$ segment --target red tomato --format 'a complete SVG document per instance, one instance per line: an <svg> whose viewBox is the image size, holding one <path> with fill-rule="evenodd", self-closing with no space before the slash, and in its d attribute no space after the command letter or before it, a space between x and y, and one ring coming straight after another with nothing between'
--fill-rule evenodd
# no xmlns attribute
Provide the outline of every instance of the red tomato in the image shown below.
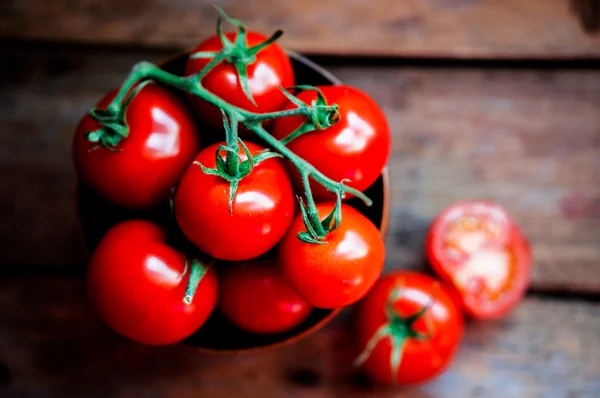
<svg viewBox="0 0 600 398"><path fill-rule="evenodd" d="M194 122L184 103L172 93L152 83L144 87L131 102L126 111L126 121L129 128L129 135L120 142L115 151L102 147L92 150L97 144L89 142L85 136L86 132L96 130L101 126L89 116L84 117L76 131L73 144L73 156L76 170L80 179L95 191L109 201L122 206L135 209L148 209L169 198L171 191L185 170L199 150L199 138ZM117 93L115 88L96 105L104 110Z"/></svg>
<svg viewBox="0 0 600 398"><path fill-rule="evenodd" d="M382 237L378 229L363 215L348 205L342 204L342 221L340 226L325 237L324 244L306 243L298 239L298 233L306 230L301 216L297 216L279 245L278 262L284 275L292 284L300 295L313 306L321 308L336 308L350 305L365 295L380 275L384 264L385 250ZM322 221L334 209L334 203L321 203L316 206Z"/></svg>
<svg viewBox="0 0 600 398"><path fill-rule="evenodd" d="M116 225L108 231L96 248L91 258L87 272L87 287L90 300L104 322L115 331L137 342L154 345L164 345L178 342L188 337L203 325L216 305L218 284L213 268L209 267L199 284L192 303L188 305L183 303L190 274L190 269L186 269L186 256L165 244L166 234L161 228L147 221L139 220L129 220Z"/></svg>
<svg viewBox="0 0 600 398"><path fill-rule="evenodd" d="M530 280L531 266L531 257L529 245L516 224L501 206L489 201L472 200L457 202L443 210L434 220L429 230L426 245L427 256L434 269L441 277L454 285L460 293L465 310L473 317L481 319L490 319L502 317L511 311L518 303L525 293Z"/></svg>
<svg viewBox="0 0 600 398"><path fill-rule="evenodd" d="M277 43L273 43L260 51L256 56L256 62L246 66L249 90L257 106L253 105L242 89L235 66L227 62L222 62L209 72L202 80L203 87L234 106L253 112L260 113L274 112L282 108L287 100L278 87L289 87L294 85L294 76L292 66L289 58L285 52ZM223 128L223 116L218 108L196 97L190 97L191 103L204 120L214 127ZM198 45L192 52L219 52L223 47L220 38L215 35ZM188 76L200 72L212 59L195 59L189 58L185 66L184 74ZM255 46L268 38L256 32L247 32L246 37L247 46ZM237 32L230 32L225 35L233 42L237 36Z"/></svg>
<svg viewBox="0 0 600 398"><path fill-rule="evenodd" d="M390 155L391 135L384 113L373 99L363 92L353 87L340 85L336 86L319 86L328 104L337 104L339 108L340 120L332 126L324 130L309 132L291 141L287 146L291 150L314 166L325 175L335 181L349 179L347 185L362 191L366 190L380 175ZM277 119L273 126L273 135L279 139L283 139L305 122L305 117L295 116ZM331 200L333 195L319 184L311 183L313 194L316 200ZM297 97L308 105L318 97L314 90L300 92ZM290 172L297 186L301 186L299 175L295 170ZM285 109L296 109L296 105L289 102Z"/></svg>
<svg viewBox="0 0 600 398"><path fill-rule="evenodd" d="M207 174L197 165L190 166L182 179L175 196L175 213L179 226L188 239L204 252L216 258L231 261L245 260L260 256L276 245L288 228L294 215L294 197L290 181L282 162L275 158L270 158L259 163L250 174L240 181L230 214L229 206L230 183L223 178ZM195 159L207 168L216 168L215 153L218 146L226 144L222 142L205 148ZM255 144L247 143L251 154L256 155L265 148ZM240 155L242 160L247 159L241 148Z"/></svg>
<svg viewBox="0 0 600 398"><path fill-rule="evenodd" d="M219 307L224 316L241 329L258 334L268 334L285 332L297 326L308 317L312 309L292 288L290 284L282 275L273 259L263 258L238 264L226 269L220 277L219 292L220 290Z"/></svg>
<svg viewBox="0 0 600 398"><path fill-rule="evenodd" d="M463 334L463 318L452 297L452 292L446 286L426 275L408 271L397 271L382 277L365 297L355 308L355 329L359 350L363 351L355 363L361 365L363 371L372 379L381 383L415 384L430 380L443 372L453 359L458 348Z"/></svg>

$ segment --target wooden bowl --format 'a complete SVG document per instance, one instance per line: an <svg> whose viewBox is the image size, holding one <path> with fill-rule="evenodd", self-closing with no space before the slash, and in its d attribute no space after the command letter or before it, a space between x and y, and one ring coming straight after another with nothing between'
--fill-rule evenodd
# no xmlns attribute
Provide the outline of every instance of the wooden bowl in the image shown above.
<svg viewBox="0 0 600 398"><path fill-rule="evenodd" d="M342 309L329 310L316 308L302 324L290 331L275 335L257 335L242 331L227 321L216 309L204 326L183 343L195 348L201 352L213 354L227 354L257 351L292 343L305 337L321 328L338 314ZM78 181L77 192L77 208L84 245L88 253L92 252L108 229L119 222L129 219L140 218L150 220L166 227L170 225L169 214L170 207L168 202L147 211L135 211L117 206L106 201L82 183ZM389 209L389 180L387 166L376 182L364 192L374 201L372 207L367 207L355 197L347 202L366 216L377 226L383 235L386 233ZM288 52L291 59L297 84L322 85L332 85L341 83L336 77L303 56L292 52ZM188 53L182 53L160 64L166 70L172 73L182 74ZM169 243L181 250L188 252L194 249L175 225L175 231L170 233Z"/></svg>

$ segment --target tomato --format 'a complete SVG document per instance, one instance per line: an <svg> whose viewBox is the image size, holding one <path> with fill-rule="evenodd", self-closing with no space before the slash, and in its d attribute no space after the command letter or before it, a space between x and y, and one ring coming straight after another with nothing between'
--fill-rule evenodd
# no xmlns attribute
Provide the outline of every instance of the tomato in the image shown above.
<svg viewBox="0 0 600 398"><path fill-rule="evenodd" d="M323 130L308 132L287 144L288 148L314 166L325 175L335 181L348 180L347 185L362 191L366 190L380 175L390 155L391 135L384 113L373 99L363 92L350 86L338 85L336 86L319 86L328 104L337 104L339 108L340 120L332 126ZM279 139L283 139L305 122L305 117L294 116L277 119L273 126L273 135ZM331 200L334 196L319 184L311 183L311 189L316 200ZM317 98L316 91L309 90L300 92L297 97L308 105ZM297 186L301 186L301 179L295 170L290 172ZM290 102L284 109L294 109L298 107Z"/></svg>
<svg viewBox="0 0 600 398"><path fill-rule="evenodd" d="M355 363L373 380L380 383L417 384L431 379L442 373L452 361L462 338L464 325L462 315L448 287L424 274L407 271L396 271L382 277L365 297L354 307L355 333L360 353Z"/></svg>
<svg viewBox="0 0 600 398"><path fill-rule="evenodd" d="M249 175L240 180L231 213L229 209L230 183L221 177L207 174L198 165L191 165L184 175L175 195L175 216L184 235L202 251L218 259L235 261L249 259L260 256L276 245L288 228L294 215L294 197L291 183L282 162L275 158L270 158L257 164ZM196 161L209 168L216 168L215 153L218 146L226 144L222 142L206 148L196 157ZM247 143L250 154L255 155L265 148L255 144ZM246 156L240 148L240 159L247 160ZM223 159L226 154L222 152Z"/></svg>
<svg viewBox="0 0 600 398"><path fill-rule="evenodd" d="M313 308L292 289L290 283L283 277L273 258L262 258L247 262L237 263L227 269L220 275L219 296L219 308L225 317L238 327L249 332L259 334L269 334L285 332L297 326L308 317Z"/></svg>
<svg viewBox="0 0 600 398"><path fill-rule="evenodd" d="M129 105L125 115L130 134L120 142L115 150L102 147L94 148L97 144L89 142L84 133L98 129L100 125L89 116L85 116L77 128L73 143L73 159L78 176L87 185L107 200L121 206L139 210L151 208L168 199L172 190L187 167L199 150L199 138L194 122L184 103L171 92L152 83L142 88ZM106 95L97 106L104 110L116 94L116 89Z"/></svg>
<svg viewBox="0 0 600 398"><path fill-rule="evenodd" d="M294 85L294 75L290 59L282 48L277 43L273 43L257 53L255 62L246 67L249 90L257 106L251 102L243 91L239 81L238 73L234 65L228 62L222 62L203 77L202 84L207 90L233 105L252 112L261 113L273 112L282 108L287 100L278 87L289 87ZM217 128L223 128L223 116L218 108L197 97L189 97L192 105L205 121L210 125ZM219 52L223 47L222 42L218 36L214 35L198 45L191 53L200 52ZM188 76L199 72L212 60L204 58L195 59L189 58L185 66L184 75ZM265 41L268 38L256 32L248 31L246 35L246 42L248 46L254 46ZM237 32L230 32L224 35L233 42L237 36Z"/></svg>
<svg viewBox="0 0 600 398"><path fill-rule="evenodd" d="M301 216L297 216L280 243L278 251L278 262L283 274L292 284L298 293L310 304L319 308L336 308L350 305L364 296L379 276L383 268L385 253L383 239L378 229L363 215L348 205L342 204L341 210L342 220L341 225L322 240L326 244L306 243L297 238L298 232L307 231ZM334 203L319 203L316 208L322 221L334 209Z"/></svg>
<svg viewBox="0 0 600 398"><path fill-rule="evenodd" d="M460 293L464 308L469 315L481 319L492 319L504 316L514 309L525 293L529 283L532 263L529 245L516 224L501 206L490 201L471 200L456 202L442 211L434 220L428 232L426 244L426 252L433 269L444 279L454 285Z"/></svg>
<svg viewBox="0 0 600 398"><path fill-rule="evenodd" d="M191 270L186 268L186 256L165 244L166 235L164 230L152 223L142 220L128 220L114 226L104 236L92 255L87 272L87 289L90 300L104 322L115 331L137 342L154 345L164 345L178 342L188 337L201 327L216 306L218 286L216 275L212 267L208 268L199 283L193 301L188 305L183 302Z"/></svg>

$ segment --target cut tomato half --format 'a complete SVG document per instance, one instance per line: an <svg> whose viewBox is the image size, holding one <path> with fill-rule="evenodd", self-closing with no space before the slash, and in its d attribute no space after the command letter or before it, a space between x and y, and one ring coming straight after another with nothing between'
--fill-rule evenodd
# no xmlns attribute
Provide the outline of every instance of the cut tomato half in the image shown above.
<svg viewBox="0 0 600 398"><path fill-rule="evenodd" d="M443 210L434 220L429 230L426 245L426 254L434 270L439 276L452 284L458 292L465 310L472 317L482 319L500 318L514 309L525 293L530 280L532 259L529 244L518 226L501 206L494 202L481 200L456 202Z"/></svg>

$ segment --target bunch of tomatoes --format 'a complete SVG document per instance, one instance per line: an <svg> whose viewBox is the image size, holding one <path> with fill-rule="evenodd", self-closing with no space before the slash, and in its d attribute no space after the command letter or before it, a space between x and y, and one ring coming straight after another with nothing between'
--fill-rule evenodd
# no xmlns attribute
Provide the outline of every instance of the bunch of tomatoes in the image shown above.
<svg viewBox="0 0 600 398"><path fill-rule="evenodd" d="M427 243L429 257L441 280L409 272L390 273L379 280L385 257L384 241L377 227L345 199L362 195L380 176L390 154L391 136L383 111L366 93L346 85L294 87L295 77L288 54L271 38L246 30L238 21L221 16L238 27L236 32L221 33L219 20L217 34L201 43L187 57L184 73L177 77L148 64L136 68L123 85L109 92L79 124L73 140L73 157L78 179L106 201L126 209L145 211L169 202L172 222L167 228L145 219L125 220L109 228L93 251L87 271L87 290L92 304L105 323L121 335L138 342L155 345L175 344L193 335L216 310L238 328L253 334L271 335L293 330L305 321L314 308L334 309L356 304L356 333L361 352L355 363L379 381L416 382L434 377L446 367L458 345L463 328L461 309L478 318L499 317L514 308L528 282L528 248L517 227L499 206L486 202L463 202L443 212L433 225ZM192 249L184 251L170 241L174 228L181 232ZM172 87L185 92L179 96Z"/></svg>

